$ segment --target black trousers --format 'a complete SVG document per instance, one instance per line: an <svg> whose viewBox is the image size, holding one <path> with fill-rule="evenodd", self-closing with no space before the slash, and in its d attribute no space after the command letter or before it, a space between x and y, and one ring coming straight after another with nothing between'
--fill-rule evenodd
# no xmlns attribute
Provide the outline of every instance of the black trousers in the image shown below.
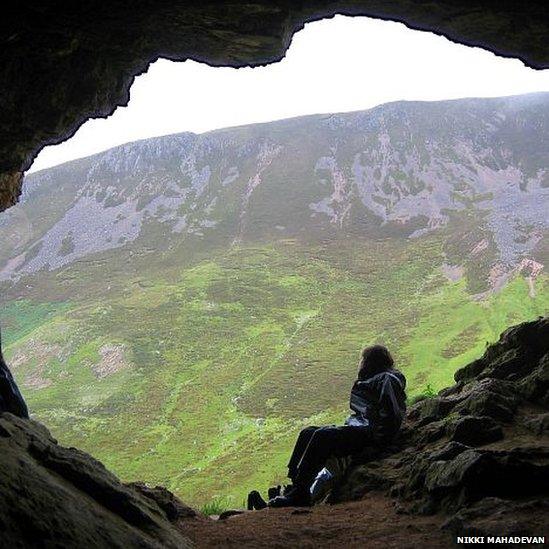
<svg viewBox="0 0 549 549"><path fill-rule="evenodd" d="M304 429L300 432L288 465L288 476L296 486L308 487L330 457L343 457L362 452L372 441L372 436L369 427L343 426L332 426L318 427L312 426Z"/></svg>

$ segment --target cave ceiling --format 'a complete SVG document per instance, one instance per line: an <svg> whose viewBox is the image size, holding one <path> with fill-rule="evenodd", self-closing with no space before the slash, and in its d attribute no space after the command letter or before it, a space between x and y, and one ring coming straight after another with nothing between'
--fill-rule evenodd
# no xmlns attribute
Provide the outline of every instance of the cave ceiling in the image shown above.
<svg viewBox="0 0 549 549"><path fill-rule="evenodd" d="M135 76L146 71L150 63L161 57L179 61L190 59L216 66L256 66L278 61L284 56L292 37L305 23L338 14L367 16L403 22L411 28L434 32L453 41L490 50L499 55L517 58L534 69L549 68L549 2L542 0L353 0L340 1L272 0L238 2L163 0L102 0L60 1L28 0L3 3L0 21L0 68L2 75L0 104L0 211L15 203L21 191L22 175L42 147L66 140L89 118L109 116L118 106L127 104L131 85ZM365 56L377 53L365 51Z"/></svg>

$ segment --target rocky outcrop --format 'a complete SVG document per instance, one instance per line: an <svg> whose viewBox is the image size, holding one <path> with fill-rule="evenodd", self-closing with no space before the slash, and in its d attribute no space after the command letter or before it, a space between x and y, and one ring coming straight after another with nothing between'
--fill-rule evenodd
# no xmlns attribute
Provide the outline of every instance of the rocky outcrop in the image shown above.
<svg viewBox="0 0 549 549"><path fill-rule="evenodd" d="M549 447L547 435L549 424L549 317L510 328L480 358L457 372L455 385L412 406L400 438L385 453L371 455L368 461L352 466L343 482L331 493L333 503L368 497L368 492L384 490L397 500L399 513L422 514L442 513L447 516L443 528L454 535L547 536L549 477ZM60 447L44 427L34 421L3 412L0 416L0 523L3 547L133 547L154 548L187 547L190 543L182 533L190 521L209 521L181 502L166 489L137 483L123 484L92 457L76 449ZM257 536L261 536L261 515L257 514Z"/></svg>
<svg viewBox="0 0 549 549"><path fill-rule="evenodd" d="M191 545L176 528L175 523L182 520L199 520L194 511L184 505L164 488L150 488L143 485L124 485L100 463L87 454L76 449L60 447L43 426L31 420L23 419L4 412L0 417L0 523L2 547L126 548L183 548Z"/></svg>
<svg viewBox="0 0 549 549"><path fill-rule="evenodd" d="M282 59L293 34L307 22L338 14L361 15L404 22L409 27L442 34L452 40L489 49L501 55L518 57L533 68L549 67L549 46L546 39L549 15L544 0L531 0L527 3L499 2L492 0L479 0L472 6L470 0L438 0L425 3L409 0L311 0L296 2L290 0L241 2L149 0L110 2L97 1L64 3L30 0L24 3L10 2L3 6L0 27L0 73L3 81L0 98L0 210L12 205L20 194L22 173L42 147L65 140L88 118L107 117L117 106L128 104L130 86L135 76L147 70L149 63L160 57L176 60L194 59L213 65L245 66L261 65Z"/></svg>
<svg viewBox="0 0 549 549"><path fill-rule="evenodd" d="M385 489L398 499L402 512L423 513L442 512L448 516L444 527L458 535L547 535L547 518L549 511L549 440L547 436L549 424L549 317L515 326L503 333L497 343L488 347L482 357L455 373L456 385L442 391L436 397L423 400L411 407L402 436L386 454L377 459L353 467L344 481L332 495L332 501L360 499L373 489Z"/></svg>

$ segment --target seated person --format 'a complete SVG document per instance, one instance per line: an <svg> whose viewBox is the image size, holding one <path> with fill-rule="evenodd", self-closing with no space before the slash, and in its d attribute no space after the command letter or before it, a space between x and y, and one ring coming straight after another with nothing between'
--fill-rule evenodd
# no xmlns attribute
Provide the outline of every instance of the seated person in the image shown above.
<svg viewBox="0 0 549 549"><path fill-rule="evenodd" d="M361 453L370 445L379 447L387 444L399 431L406 409L405 378L402 373L395 369L393 360L387 348L379 345L374 345L363 350L359 365L358 378L351 391L350 406L352 413L343 426L308 427L302 430L298 437L288 465L288 476L292 481L293 486L288 492L269 501L269 507L302 506L310 505L310 487L319 471L323 468L327 460L332 457L345 457Z"/></svg>

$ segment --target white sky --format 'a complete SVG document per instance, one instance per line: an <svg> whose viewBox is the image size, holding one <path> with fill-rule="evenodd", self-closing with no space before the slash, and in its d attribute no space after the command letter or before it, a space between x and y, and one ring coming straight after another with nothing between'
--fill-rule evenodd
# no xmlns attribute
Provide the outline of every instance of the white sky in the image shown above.
<svg viewBox="0 0 549 549"><path fill-rule="evenodd" d="M143 138L185 131L201 132L224 127L273 120L306 114L360 110L393 100L433 100L477 96L498 96L549 90L549 70L537 71L524 67L519 60L500 58L489 52L456 44L434 34L411 30L398 23L370 19L338 16L334 19L311 23L295 36L285 59L279 63L254 69L213 68L190 61L179 63L161 60L152 65L147 73L137 78L131 89L131 99L128 107L119 109L108 119L90 120L67 142L44 149L35 161L30 172L95 153L123 143Z"/></svg>

